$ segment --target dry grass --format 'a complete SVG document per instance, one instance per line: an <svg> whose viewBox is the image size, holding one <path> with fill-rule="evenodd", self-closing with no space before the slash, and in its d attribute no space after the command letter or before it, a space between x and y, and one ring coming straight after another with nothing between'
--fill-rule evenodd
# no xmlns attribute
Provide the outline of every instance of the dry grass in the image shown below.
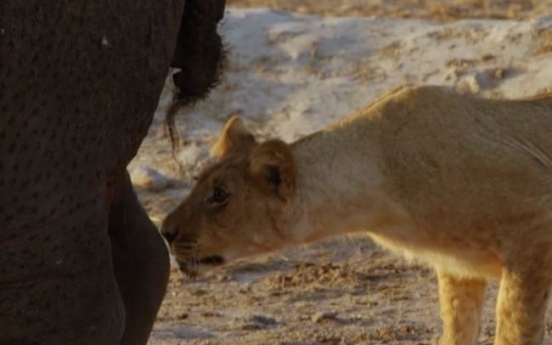
<svg viewBox="0 0 552 345"><path fill-rule="evenodd" d="M517 19L525 19L552 13L552 0L326 0L322 1L318 0L228 0L227 4L231 7L265 7L307 14L316 14L326 16L384 16L402 18L425 18L446 21L470 18Z"/></svg>

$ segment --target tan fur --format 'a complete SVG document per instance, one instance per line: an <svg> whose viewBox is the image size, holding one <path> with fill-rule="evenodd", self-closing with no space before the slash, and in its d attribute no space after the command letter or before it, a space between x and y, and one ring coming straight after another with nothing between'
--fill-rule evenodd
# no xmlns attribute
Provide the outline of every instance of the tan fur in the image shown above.
<svg viewBox="0 0 552 345"><path fill-rule="evenodd" d="M297 172L297 168L294 156L287 144L278 140L270 140L259 145L254 149L249 158L250 164L250 174L258 180L260 186L265 186L268 192L272 190L284 201L289 201L292 197L295 186L295 180ZM269 182L271 175L277 173L281 181L276 186Z"/></svg>
<svg viewBox="0 0 552 345"><path fill-rule="evenodd" d="M222 154L218 163L206 170L189 196L165 221L163 232L178 234L171 247L178 260L189 265L193 259L217 255L226 261L336 235L355 232L367 232L378 242L396 252L422 260L435 267L438 272L444 333L440 344L453 345L474 345L477 340L486 279L496 277L501 279L497 308L496 345L541 344L544 331L543 321L552 273L552 99L544 97L530 100L498 101L461 96L440 87L404 87L392 91L349 118L289 146L289 153L274 161L274 152L249 149ZM280 198L278 180L260 181L251 170L252 157L275 162L286 177L280 181L292 181L287 198ZM222 186L229 194L226 204L213 207L205 202L215 186ZM225 131L221 139L251 135L242 128L237 132Z"/></svg>
<svg viewBox="0 0 552 345"><path fill-rule="evenodd" d="M217 157L221 157L233 151L244 151L253 147L256 142L254 137L247 129L239 117L233 115L227 122L218 140L211 148L211 154Z"/></svg>

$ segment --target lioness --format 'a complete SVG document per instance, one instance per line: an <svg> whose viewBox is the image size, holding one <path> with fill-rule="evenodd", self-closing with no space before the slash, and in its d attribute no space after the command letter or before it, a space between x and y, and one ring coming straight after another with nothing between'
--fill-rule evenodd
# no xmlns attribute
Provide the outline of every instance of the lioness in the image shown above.
<svg viewBox="0 0 552 345"><path fill-rule="evenodd" d="M542 344L545 308L552 276L552 97L526 100L486 100L455 94L442 87L401 87L378 99L355 115L290 145L278 140L270 140L259 144L238 118L229 120L214 148L219 161L203 172L189 196L165 219L162 230L183 270L189 274L243 257L344 233L366 232L386 248L423 260L436 268L440 287L440 305L444 328L441 345L476 345L486 280L491 277L501 277L497 308L496 345L522 345Z"/></svg>

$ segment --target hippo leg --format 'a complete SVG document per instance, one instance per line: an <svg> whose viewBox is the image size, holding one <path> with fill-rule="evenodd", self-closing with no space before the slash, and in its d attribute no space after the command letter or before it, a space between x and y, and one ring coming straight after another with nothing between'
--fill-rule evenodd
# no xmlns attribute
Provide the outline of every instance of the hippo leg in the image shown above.
<svg viewBox="0 0 552 345"><path fill-rule="evenodd" d="M124 331L125 309L113 271L110 243L107 231L106 204L101 194L85 202L78 208L68 210L64 208L63 213L31 228L24 228L13 236L0 236L0 345L29 345L33 344L48 345L118 345ZM55 207L60 204L50 203Z"/></svg>
<svg viewBox="0 0 552 345"><path fill-rule="evenodd" d="M109 214L109 230L112 246L112 251L115 274L124 303L126 314L124 335L120 345L139 345L146 344L165 293L168 281L170 266L168 251L159 233L140 204L132 187L128 173L125 173L112 190L111 204Z"/></svg>

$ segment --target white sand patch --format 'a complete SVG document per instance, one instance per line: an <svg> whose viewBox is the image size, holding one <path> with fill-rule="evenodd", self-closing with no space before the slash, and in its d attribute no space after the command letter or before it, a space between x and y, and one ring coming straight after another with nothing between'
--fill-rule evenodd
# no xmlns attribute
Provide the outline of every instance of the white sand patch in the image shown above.
<svg viewBox="0 0 552 345"><path fill-rule="evenodd" d="M262 137L278 137L291 141L317 130L349 114L372 100L378 95L397 85L406 83L450 85L463 92L473 92L489 97L522 97L539 93L552 86L552 16L524 22L491 20L470 20L440 25L428 21L379 18L327 18L264 10L233 10L228 11L221 29L229 50L228 67L223 81L207 100L190 109L182 110L177 122L181 137L193 147L184 149L180 155L184 176L165 164L171 159L168 143L154 134L148 137L136 160L143 163L146 159L155 168L175 177L185 177L207 155L208 147L228 117L234 114L242 115L252 129ZM164 92L152 131L157 130L166 109L171 93Z"/></svg>

